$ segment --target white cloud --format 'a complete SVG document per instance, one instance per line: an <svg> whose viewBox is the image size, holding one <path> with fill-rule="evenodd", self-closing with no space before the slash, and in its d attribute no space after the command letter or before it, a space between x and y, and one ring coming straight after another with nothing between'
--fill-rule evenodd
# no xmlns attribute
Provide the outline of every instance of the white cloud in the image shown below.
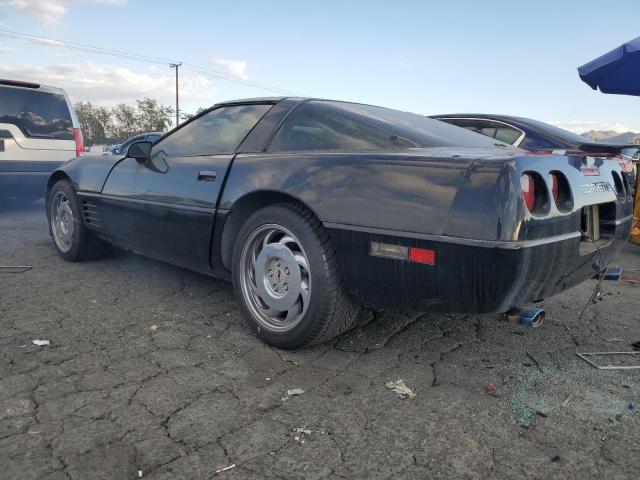
<svg viewBox="0 0 640 480"><path fill-rule="evenodd" d="M15 51L15 49L11 47L1 46L0 47L0 53L10 53Z"/></svg>
<svg viewBox="0 0 640 480"><path fill-rule="evenodd" d="M12 9L33 17L45 23L56 23L60 21L68 11L71 5L80 3L117 6L126 4L128 0L0 0L0 9Z"/></svg>
<svg viewBox="0 0 640 480"><path fill-rule="evenodd" d="M40 67L22 66L0 66L0 78L30 81L64 88L73 103L80 101L90 101L98 105L111 106L120 103L134 103L136 99L147 97L153 98L166 105L173 105L175 101L175 77L171 70L167 68L167 74L160 73L155 70L141 73L124 68L106 66L89 62L81 64L63 64ZM180 105L210 106L215 102L214 88L211 79L197 73L184 71L180 79Z"/></svg>
<svg viewBox="0 0 640 480"><path fill-rule="evenodd" d="M605 131L613 131L617 133L624 133L632 130L632 129L618 122L602 122L583 120L576 120L567 122L555 121L547 122L556 126L579 134L584 133L590 130Z"/></svg>
<svg viewBox="0 0 640 480"><path fill-rule="evenodd" d="M246 73L247 67L247 62L244 60L232 60L220 58L215 58L214 61L216 64L221 65L226 67L230 74L242 79L243 80L248 80L248 77Z"/></svg>

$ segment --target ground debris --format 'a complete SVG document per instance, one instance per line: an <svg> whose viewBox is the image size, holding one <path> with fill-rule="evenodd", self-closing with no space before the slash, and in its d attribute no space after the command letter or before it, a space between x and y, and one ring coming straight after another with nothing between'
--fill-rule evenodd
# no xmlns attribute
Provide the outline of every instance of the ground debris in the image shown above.
<svg viewBox="0 0 640 480"><path fill-rule="evenodd" d="M399 379L395 381L389 381L385 383L386 388L391 390L398 394L402 398L413 398L417 395L412 391L410 387L407 386L404 380Z"/></svg>
<svg viewBox="0 0 640 480"><path fill-rule="evenodd" d="M38 346L48 346L50 345L50 341L48 340L41 340L35 339L37 340L32 340L32 343Z"/></svg>
<svg viewBox="0 0 640 480"><path fill-rule="evenodd" d="M155 332L154 333L158 331L159 327L159 326L155 324L150 327L151 332Z"/></svg>
<svg viewBox="0 0 640 480"><path fill-rule="evenodd" d="M231 465L224 467L219 468L212 474L215 476L220 474L224 472L232 469L236 467L236 464L231 464Z"/></svg>
<svg viewBox="0 0 640 480"><path fill-rule="evenodd" d="M304 390L299 388L293 388L295 389L291 389L287 390L286 395L280 400L284 401L288 400L290 397L304 394Z"/></svg>
<svg viewBox="0 0 640 480"><path fill-rule="evenodd" d="M33 267L30 265L19 265L15 266L5 265L0 265L0 272L5 273L22 273L32 269Z"/></svg>

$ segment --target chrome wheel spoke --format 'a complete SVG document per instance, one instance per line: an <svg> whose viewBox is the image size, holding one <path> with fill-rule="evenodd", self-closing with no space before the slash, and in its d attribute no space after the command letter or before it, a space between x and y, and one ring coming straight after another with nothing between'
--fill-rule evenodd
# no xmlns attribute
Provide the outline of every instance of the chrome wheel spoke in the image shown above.
<svg viewBox="0 0 640 480"><path fill-rule="evenodd" d="M294 321L297 316L301 313L301 303L299 300L292 308L288 310L287 314L284 320L285 323L289 323Z"/></svg>
<svg viewBox="0 0 640 480"><path fill-rule="evenodd" d="M301 287L301 296L303 307L304 308L306 308L309 302L310 296L310 292L308 286L304 281Z"/></svg>
<svg viewBox="0 0 640 480"><path fill-rule="evenodd" d="M294 254L294 257L299 266L303 268L308 271L308 263L306 258L304 255L297 253L299 254Z"/></svg>
<svg viewBox="0 0 640 480"><path fill-rule="evenodd" d="M288 235L286 235L280 239L278 243L282 245L286 245L292 243L296 243L296 240L292 237Z"/></svg>

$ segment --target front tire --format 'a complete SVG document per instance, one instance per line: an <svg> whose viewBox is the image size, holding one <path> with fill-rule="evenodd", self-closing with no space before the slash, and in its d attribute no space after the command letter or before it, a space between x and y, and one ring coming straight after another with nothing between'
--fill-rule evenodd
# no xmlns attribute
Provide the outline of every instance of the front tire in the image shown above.
<svg viewBox="0 0 640 480"><path fill-rule="evenodd" d="M71 183L67 180L61 180L54 184L49 193L46 204L50 230L56 250L64 260L73 262L101 258L110 251L110 245L98 238L83 224L79 202Z"/></svg>
<svg viewBox="0 0 640 480"><path fill-rule="evenodd" d="M347 330L353 323L357 312L342 285L335 253L327 233L316 217L302 206L288 203L268 206L252 214L240 230L233 255L233 284L246 322L255 334L269 344L280 348L293 349L328 340Z"/></svg>

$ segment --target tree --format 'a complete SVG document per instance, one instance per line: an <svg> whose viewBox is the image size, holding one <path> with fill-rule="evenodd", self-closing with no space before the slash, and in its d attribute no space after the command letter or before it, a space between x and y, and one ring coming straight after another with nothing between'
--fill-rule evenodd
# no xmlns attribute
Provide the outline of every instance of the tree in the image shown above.
<svg viewBox="0 0 640 480"><path fill-rule="evenodd" d="M134 107L123 103L112 108L112 113L114 120L113 129L110 133L113 140L119 143L134 135L143 131L139 124L137 113Z"/></svg>
<svg viewBox="0 0 640 480"><path fill-rule="evenodd" d="M174 113L174 109L169 106L164 106L154 99L146 98L136 101L136 107L123 103L117 105L111 109L95 106L90 102L79 102L75 104L74 108L82 129L86 145L120 143L136 134L154 131L165 131L171 127Z"/></svg>
<svg viewBox="0 0 640 480"><path fill-rule="evenodd" d="M181 119L185 121L190 119L195 116L208 109L208 107L198 107L198 108L195 113L196 114L188 113L184 113L184 112L180 114Z"/></svg>
<svg viewBox="0 0 640 480"><path fill-rule="evenodd" d="M79 102L75 104L74 108L82 129L85 142L88 145L106 143L112 129L111 113L106 107L93 106L91 102Z"/></svg>
<svg viewBox="0 0 640 480"><path fill-rule="evenodd" d="M142 100L137 100L138 124L143 132L157 131L164 131L168 129L172 126L172 120L175 110L171 107L160 104L157 100L149 98L145 98Z"/></svg>

